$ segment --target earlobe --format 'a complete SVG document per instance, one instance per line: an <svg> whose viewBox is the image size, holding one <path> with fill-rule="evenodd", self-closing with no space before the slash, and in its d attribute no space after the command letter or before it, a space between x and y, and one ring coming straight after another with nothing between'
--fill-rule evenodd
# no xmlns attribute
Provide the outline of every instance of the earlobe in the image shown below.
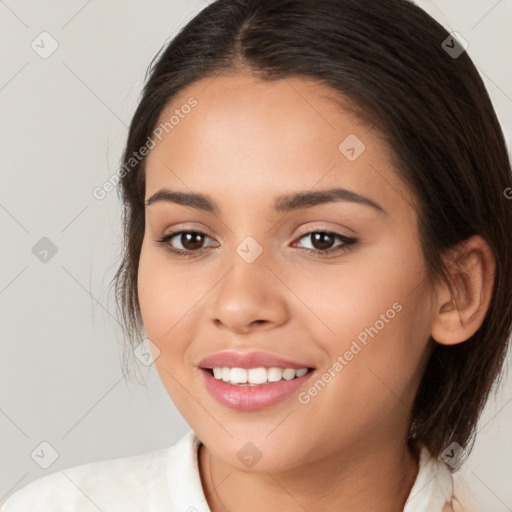
<svg viewBox="0 0 512 512"><path fill-rule="evenodd" d="M491 299L494 285L495 265L495 259L489 246L481 236L475 235L460 244L446 259L452 290L444 283L440 283L437 288L435 311L431 329L431 337L440 344L451 345L463 342L470 338L480 327L486 315Z"/></svg>

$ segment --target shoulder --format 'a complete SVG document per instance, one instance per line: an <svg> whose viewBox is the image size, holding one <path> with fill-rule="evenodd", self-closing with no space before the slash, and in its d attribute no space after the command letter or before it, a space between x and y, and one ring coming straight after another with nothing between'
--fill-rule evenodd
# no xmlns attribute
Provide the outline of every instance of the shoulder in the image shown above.
<svg viewBox="0 0 512 512"><path fill-rule="evenodd" d="M143 508L147 507L148 495L161 500L167 496L166 465L169 448L167 448L140 455L111 459L79 465L58 471L37 479L12 494L1 507L1 512L46 512L75 511L85 512L103 510L135 510L138 504ZM141 506L144 500L146 506Z"/></svg>

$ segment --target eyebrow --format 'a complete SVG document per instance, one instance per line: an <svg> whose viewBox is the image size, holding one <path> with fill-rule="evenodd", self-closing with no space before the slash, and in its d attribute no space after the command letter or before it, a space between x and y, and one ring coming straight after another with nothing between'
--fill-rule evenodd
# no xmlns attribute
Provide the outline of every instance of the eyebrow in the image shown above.
<svg viewBox="0 0 512 512"><path fill-rule="evenodd" d="M276 212L288 212L301 209L310 208L322 204L336 202L340 201L354 203L370 207L381 213L387 213L383 207L369 198L344 188L334 188L326 190L297 192L292 194L279 196L275 199L273 207ZM192 193L176 191L172 191L166 188L162 188L151 196L145 202L146 206L162 201L175 203L216 214L220 214L220 208L216 202L206 195L198 193Z"/></svg>

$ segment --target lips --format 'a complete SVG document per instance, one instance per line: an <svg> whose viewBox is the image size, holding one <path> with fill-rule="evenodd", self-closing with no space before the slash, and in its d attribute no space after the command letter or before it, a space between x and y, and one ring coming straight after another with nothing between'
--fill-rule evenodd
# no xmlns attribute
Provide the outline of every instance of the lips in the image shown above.
<svg viewBox="0 0 512 512"><path fill-rule="evenodd" d="M223 406L242 412L256 411L267 408L285 400L301 390L316 372L308 363L283 358L269 353L259 352L243 352L227 351L211 355L201 360L199 365L206 390ZM213 368L220 369L240 369L235 371L240 374L241 369L251 370L255 368L259 369L268 368L288 370L299 370L298 374L289 380L285 379L274 382L267 382L256 385L242 383L238 384L219 380L213 375ZM304 369L308 370L304 375Z"/></svg>

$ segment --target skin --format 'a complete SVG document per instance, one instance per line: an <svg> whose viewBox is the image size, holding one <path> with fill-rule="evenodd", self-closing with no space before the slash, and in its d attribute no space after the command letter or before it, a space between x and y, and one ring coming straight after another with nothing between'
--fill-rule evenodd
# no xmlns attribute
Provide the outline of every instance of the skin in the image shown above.
<svg viewBox="0 0 512 512"><path fill-rule="evenodd" d="M181 92L161 115L162 122L193 95L199 103L148 153L146 171L146 199L162 188L206 194L220 206L219 215L162 200L146 207L145 231L138 272L139 300L147 337L160 349L154 361L164 386L178 409L203 442L197 459L202 483L211 511L259 510L304 511L348 510L389 512L402 510L418 472L417 458L406 447L412 403L434 341L447 344L463 342L479 329L492 293L493 258L483 239L474 236L457 255L458 266L454 273L457 307L447 287L428 282L418 232L413 196L394 171L388 149L373 130L334 102L331 90L301 77L267 82L242 74L200 80ZM325 387L305 405L298 402L296 393L263 411L239 412L220 405L206 390L197 363L206 356L224 350L259 350L309 364L321 376L349 347L358 334L373 325L396 302L403 307ZM277 213L271 208L275 197L292 192L327 189L335 186L350 189L380 204L385 213L360 204L338 201L286 213ZM323 255L310 234L321 228L358 240L350 250ZM179 258L154 241L163 234L194 228L207 234L202 244L188 244L179 235L167 244L194 254L192 258ZM352 162L337 147L351 133L365 143L365 150ZM249 264L235 250L248 235L254 238L264 251ZM263 454L260 460L249 469L236 455L249 440ZM344 245L336 237L328 248Z"/></svg>

